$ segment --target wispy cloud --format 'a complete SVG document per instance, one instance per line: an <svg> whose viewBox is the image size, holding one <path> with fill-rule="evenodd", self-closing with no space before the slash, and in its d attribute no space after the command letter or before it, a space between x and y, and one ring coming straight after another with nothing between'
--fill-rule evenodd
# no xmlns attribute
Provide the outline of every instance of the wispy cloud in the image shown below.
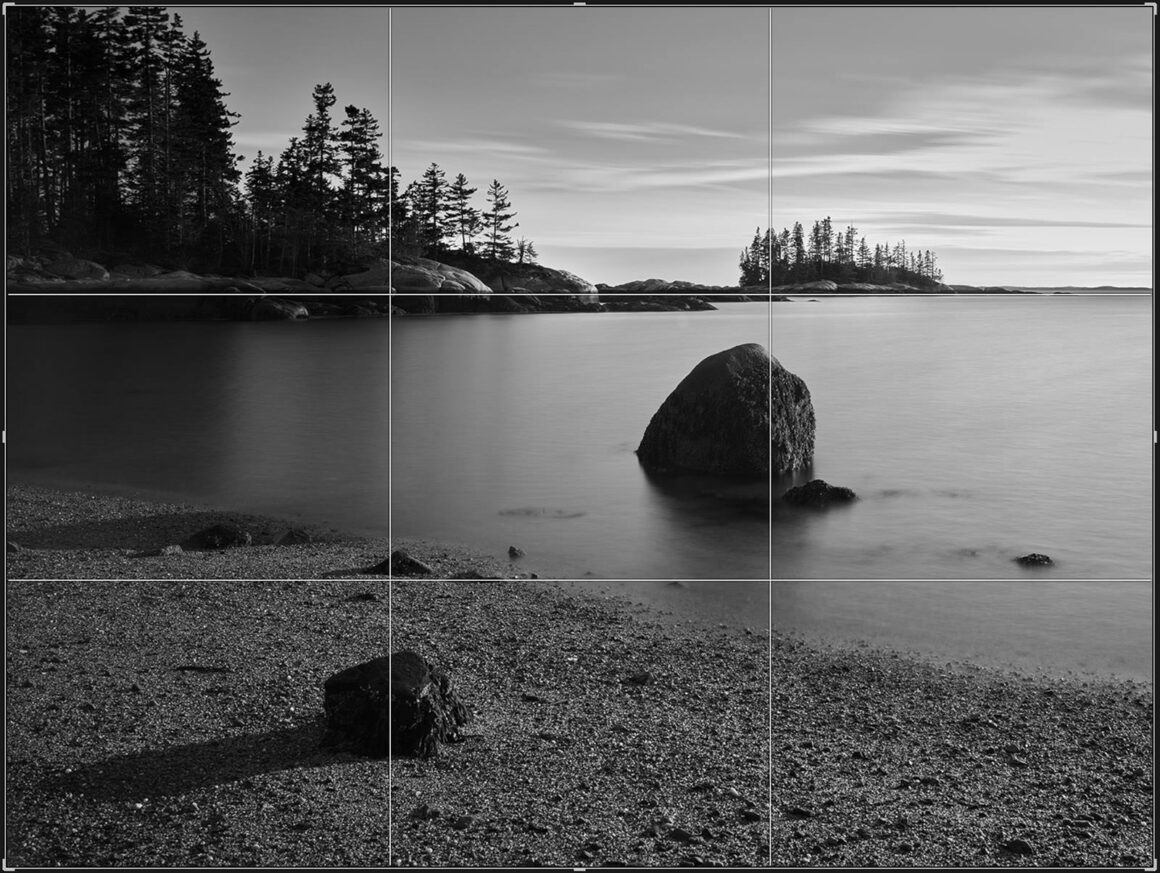
<svg viewBox="0 0 1160 873"><path fill-rule="evenodd" d="M544 155L548 149L525 142L495 138L477 137L468 137L451 140L408 140L406 144L411 150L434 154L446 153L451 154L483 154L504 155L522 157Z"/></svg>
<svg viewBox="0 0 1160 873"><path fill-rule="evenodd" d="M291 138L295 136L301 136L301 131L244 131L234 128L233 137L235 145L244 150L262 150L265 154L279 153L287 147Z"/></svg>
<svg viewBox="0 0 1160 873"><path fill-rule="evenodd" d="M1014 216L982 215L936 212L907 212L903 213L880 213L879 219L883 221L894 221L902 223L918 223L925 227L950 227L955 228L980 227L987 228L1014 227L1131 228L1151 227L1150 225L1130 222L1100 221L1093 221L1080 218L1074 219L1055 219L1032 216Z"/></svg>
<svg viewBox="0 0 1160 873"><path fill-rule="evenodd" d="M604 164L598 162L576 163L561 167L559 172L538 181L535 186L540 190L580 191L591 193L622 193L636 190L665 189L673 190L744 184L755 191L764 192L764 184L767 178L767 168L760 158L752 160L733 159L690 163L674 163L652 166L632 166Z"/></svg>
<svg viewBox="0 0 1160 873"><path fill-rule="evenodd" d="M892 174L899 180L918 174L958 174L964 182L984 178L1048 195L1052 190L1134 168L1148 167L1152 146L1150 112L1140 107L1094 104L1075 98L1072 78L1039 74L980 76L902 90L873 116L848 115L807 120L790 136L775 140L775 177L869 174Z"/></svg>
<svg viewBox="0 0 1160 873"><path fill-rule="evenodd" d="M560 120L560 124L566 127L597 138L625 141L638 141L655 142L667 140L681 140L688 137L703 137L741 139L743 134L691 125L665 122L633 123L568 120Z"/></svg>

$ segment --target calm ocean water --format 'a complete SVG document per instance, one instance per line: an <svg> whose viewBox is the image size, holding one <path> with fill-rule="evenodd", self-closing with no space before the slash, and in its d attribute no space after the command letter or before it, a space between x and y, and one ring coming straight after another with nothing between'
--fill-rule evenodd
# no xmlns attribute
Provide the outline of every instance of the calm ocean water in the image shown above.
<svg viewBox="0 0 1160 873"><path fill-rule="evenodd" d="M733 304L711 313L483 316L326 323L12 326L8 333L8 473L15 480L98 485L288 516L361 532L453 540L500 555L518 544L528 565L582 578L785 579L773 585L773 625L847 639L863 638L964 657L990 657L1100 672L1150 676L1152 543L1151 299L1040 297L878 298L773 304L772 352L810 386L819 423L814 476L856 489L860 502L824 515L775 512L771 527L744 502L767 495L766 484L697 478L655 482L641 471L633 452L653 411L689 369L708 354L742 342L770 343L769 305ZM690 583L634 582L633 595L690 614L762 626L770 614L769 583ZM1052 554L1057 566L1032 573L1009 560L1030 550ZM775 482L775 496L794 481Z"/></svg>

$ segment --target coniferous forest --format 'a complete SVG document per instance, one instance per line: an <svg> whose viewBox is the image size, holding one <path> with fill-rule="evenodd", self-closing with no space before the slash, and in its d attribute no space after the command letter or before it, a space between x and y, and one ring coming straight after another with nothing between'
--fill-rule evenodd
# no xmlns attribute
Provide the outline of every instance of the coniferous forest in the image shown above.
<svg viewBox="0 0 1160 873"><path fill-rule="evenodd" d="M229 109L208 48L197 32L186 34L180 17L156 6L127 8L17 7L7 10L7 242L10 253L27 253L51 243L97 259L137 258L191 271L292 275L387 255L392 241L398 254L437 256L455 250L487 260L529 262L536 256L531 242L510 237L516 224L507 189L493 179L481 208L472 203L473 189L461 173L451 183L435 164L401 193L398 169L384 166L379 122L368 109L342 104L330 83L315 85L301 132L277 155L258 153L244 170L230 131L240 117Z"/></svg>
<svg viewBox="0 0 1160 873"><path fill-rule="evenodd" d="M741 252L739 285L792 284L827 279L839 283L863 282L877 284L900 283L920 288L933 288L943 281L935 254L928 250L909 249L904 240L894 244L870 244L852 225L843 230L834 229L830 217L814 223L807 237L801 222L795 222L792 231L784 228L778 234L768 228L764 233L758 228L750 244Z"/></svg>

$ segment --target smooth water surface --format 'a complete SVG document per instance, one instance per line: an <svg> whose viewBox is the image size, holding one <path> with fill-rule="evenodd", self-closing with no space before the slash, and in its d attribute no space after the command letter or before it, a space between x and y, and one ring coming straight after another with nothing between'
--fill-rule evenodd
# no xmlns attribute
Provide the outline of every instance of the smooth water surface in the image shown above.
<svg viewBox="0 0 1160 873"><path fill-rule="evenodd" d="M307 323L68 324L10 326L8 333L7 404L8 474L17 480L105 488L232 509L295 517L353 532L386 535L389 510L388 448L389 374L388 326L384 320Z"/></svg>
<svg viewBox="0 0 1160 873"><path fill-rule="evenodd" d="M821 514L775 510L772 522L774 579L949 578L1151 579L1153 570L1152 513L1152 337L1150 297L1021 296L997 298L867 298L779 304L774 309L774 354L810 387L817 419L816 459L810 472L775 484L775 494L807 477L852 488L862 498L850 507ZM1056 563L1047 573L1020 568L1011 559L1032 552L1047 553Z"/></svg>
<svg viewBox="0 0 1160 873"><path fill-rule="evenodd" d="M675 612L737 624L775 627L842 639L864 639L953 657L1138 676L1150 675L1153 553L1151 299L1146 297L875 298L722 305L719 312L446 317L299 323L11 325L7 338L7 463L12 480L98 486L330 524L349 531L462 542L499 556L519 545L529 569L579 579L685 579L683 587L637 581L632 595ZM750 505L768 495L767 484L699 477L657 481L643 473L633 453L652 413L686 373L706 355L743 342L770 343L774 354L811 389L819 427L814 469L773 485L774 498L795 481L816 476L858 491L857 503L828 513L789 512L775 504L771 524ZM1010 559L1034 550L1054 557L1052 568L1022 569Z"/></svg>
<svg viewBox="0 0 1160 873"><path fill-rule="evenodd" d="M705 356L749 341L768 345L768 304L723 304L720 311L692 313L624 313L400 319L394 323L393 533L475 543L498 555L515 545L527 552L527 562L568 577L633 578L768 578L767 482L732 481L714 477L651 478L640 466L634 453L652 415L680 380ZM757 512L744 502L756 498Z"/></svg>

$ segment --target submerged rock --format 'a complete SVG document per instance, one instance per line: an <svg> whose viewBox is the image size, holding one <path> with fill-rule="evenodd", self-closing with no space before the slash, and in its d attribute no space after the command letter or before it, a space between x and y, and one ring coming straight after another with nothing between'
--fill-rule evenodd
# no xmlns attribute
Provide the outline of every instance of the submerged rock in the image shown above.
<svg viewBox="0 0 1160 873"><path fill-rule="evenodd" d="M438 742L458 742L461 738L459 728L470 721L470 714L452 689L448 675L428 664L423 657L412 651L403 651L353 666L331 676L324 683L324 707L327 723L323 746L346 748L357 753L373 757L385 757L392 753L426 758L438 756Z"/></svg>
<svg viewBox="0 0 1160 873"><path fill-rule="evenodd" d="M637 452L640 462L647 469L660 472L674 470L757 476L796 470L811 462L814 448L815 417L808 389L800 378L784 369L760 344L750 343L719 352L701 361L672 392L651 419Z"/></svg>
<svg viewBox="0 0 1160 873"><path fill-rule="evenodd" d="M858 498L851 489L839 486L833 486L820 479L814 479L807 483L787 490L782 496L783 502L793 505L815 508L825 508L836 503L848 503Z"/></svg>

